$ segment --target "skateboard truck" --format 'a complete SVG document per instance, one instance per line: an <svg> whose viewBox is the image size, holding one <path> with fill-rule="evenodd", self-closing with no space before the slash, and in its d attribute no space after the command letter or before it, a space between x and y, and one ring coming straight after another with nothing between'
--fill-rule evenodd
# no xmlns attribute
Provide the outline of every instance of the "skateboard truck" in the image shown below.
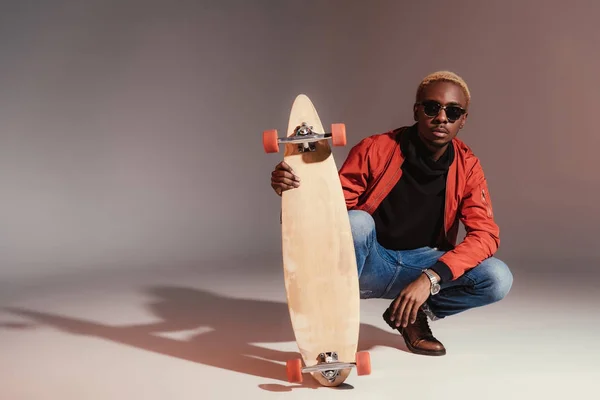
<svg viewBox="0 0 600 400"><path fill-rule="evenodd" d="M316 365L306 367L302 368L300 359L292 360L288 361L287 366L288 380L291 382L302 382L301 374L309 372L319 372L327 381L331 383L335 382L338 377L341 370L350 369L356 367L359 375L369 375L371 370L370 360L370 356L368 352L361 352L357 353L356 362L338 362L338 352L325 352L318 355L317 359L318 361Z"/></svg>
<svg viewBox="0 0 600 400"><path fill-rule="evenodd" d="M296 138L312 139L320 139L329 137L332 135L326 136L328 134L316 134L312 131L313 127L308 125L304 123L296 128L294 133ZM314 141L303 141L294 143L298 143L298 152L311 152L316 150L315 143Z"/></svg>
<svg viewBox="0 0 600 400"><path fill-rule="evenodd" d="M331 125L331 132L327 133L314 133L313 128L304 122L295 128L293 134L284 138L278 138L276 129L267 130L263 132L263 146L266 153L279 152L279 144L298 144L298 152L311 152L316 150L315 143L320 140L331 138L334 146L346 146L346 137L345 124L337 123Z"/></svg>
<svg viewBox="0 0 600 400"><path fill-rule="evenodd" d="M326 353L321 353L318 358L318 365L328 364L335 367L345 363L338 363L338 356L336 352L328 352ZM326 370L320 370L321 374L330 382L334 381L339 373L339 369L328 369ZM347 365L344 367L339 368L351 368L353 365Z"/></svg>
<svg viewBox="0 0 600 400"><path fill-rule="evenodd" d="M319 372L330 382L334 382L338 375L339 375L339 371L343 369L353 368L357 363L346 363L338 362L338 354L335 352L327 352L325 353L320 353L317 359L318 361L316 365L302 368L302 372Z"/></svg>

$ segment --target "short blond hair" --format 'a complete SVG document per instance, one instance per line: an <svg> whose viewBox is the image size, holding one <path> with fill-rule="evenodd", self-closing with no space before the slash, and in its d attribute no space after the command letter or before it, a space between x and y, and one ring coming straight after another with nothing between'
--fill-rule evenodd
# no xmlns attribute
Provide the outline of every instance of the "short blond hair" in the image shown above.
<svg viewBox="0 0 600 400"><path fill-rule="evenodd" d="M419 101L420 97L427 86L435 82L441 81L454 83L459 86L462 90L466 98L467 103L464 107L468 108L471 98L470 92L466 83L461 77L454 73L450 71L437 71L426 76L421 82L418 87L416 95L416 100Z"/></svg>

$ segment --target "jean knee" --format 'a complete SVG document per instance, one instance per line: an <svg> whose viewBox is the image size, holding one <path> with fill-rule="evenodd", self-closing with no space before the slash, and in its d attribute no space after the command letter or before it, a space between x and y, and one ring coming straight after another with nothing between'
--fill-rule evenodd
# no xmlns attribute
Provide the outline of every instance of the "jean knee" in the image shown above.
<svg viewBox="0 0 600 400"><path fill-rule="evenodd" d="M513 276L508 266L502 261L496 258L491 258L486 260L487 266L487 276L489 284L490 285L487 294L491 302L496 302L504 299L512 287L513 281Z"/></svg>
<svg viewBox="0 0 600 400"><path fill-rule="evenodd" d="M375 229L375 223L373 217L368 213L364 211L358 210L350 210L348 213L349 217L352 235L355 243L362 243L366 242L370 238L373 233Z"/></svg>

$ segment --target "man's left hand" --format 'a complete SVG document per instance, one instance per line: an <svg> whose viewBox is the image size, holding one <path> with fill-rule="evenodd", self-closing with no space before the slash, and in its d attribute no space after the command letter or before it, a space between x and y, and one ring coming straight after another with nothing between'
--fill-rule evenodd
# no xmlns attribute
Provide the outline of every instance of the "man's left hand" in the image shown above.
<svg viewBox="0 0 600 400"><path fill-rule="evenodd" d="M429 279L425 274L421 274L418 278L404 288L400 294L396 298L390 306L390 317L391 321L396 321L396 327L402 326L405 327L408 325L409 319L411 324L415 322L418 311L422 304L426 301L430 294L431 283Z"/></svg>

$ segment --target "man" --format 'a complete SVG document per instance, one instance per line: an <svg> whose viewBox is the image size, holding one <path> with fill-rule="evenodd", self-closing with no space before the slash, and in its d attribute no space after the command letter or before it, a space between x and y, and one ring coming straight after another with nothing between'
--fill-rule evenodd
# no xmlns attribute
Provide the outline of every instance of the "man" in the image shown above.
<svg viewBox="0 0 600 400"><path fill-rule="evenodd" d="M482 167L470 148L456 137L467 121L471 94L464 80L452 72L442 71L426 76L417 89L413 125L365 138L351 149L339 172L350 220L358 267L361 298L394 299L382 315L391 329L397 329L403 337L409 350L417 354L438 356L446 354L446 348L432 335L427 318L434 320L493 303L505 297L512 285L512 275L506 264L493 256L499 247L499 229L494 220L491 200ZM271 186L278 193L299 187L300 180L285 162L280 162L272 173ZM462 243L456 244L459 220L465 227L466 235Z"/></svg>

